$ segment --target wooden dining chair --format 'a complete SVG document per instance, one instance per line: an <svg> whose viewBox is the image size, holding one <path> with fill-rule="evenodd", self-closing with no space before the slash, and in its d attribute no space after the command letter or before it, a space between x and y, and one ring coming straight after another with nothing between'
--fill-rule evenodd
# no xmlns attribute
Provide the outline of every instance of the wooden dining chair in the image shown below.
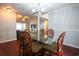
<svg viewBox="0 0 79 59"><path fill-rule="evenodd" d="M31 48L32 44L32 40L30 34L27 32L23 31L20 36L20 40L19 44L20 42L19 49L19 55L25 56L26 55L30 56L31 54L32 56L32 52Z"/></svg>
<svg viewBox="0 0 79 59"><path fill-rule="evenodd" d="M17 43L19 41L20 37L22 31L18 30L16 30L16 31Z"/></svg>
<svg viewBox="0 0 79 59"><path fill-rule="evenodd" d="M27 32L25 32L23 31L20 36L20 38L19 43L20 41L19 50L19 55L22 56L34 56L41 55L41 46L37 43L33 42L33 41L29 33Z"/></svg>
<svg viewBox="0 0 79 59"><path fill-rule="evenodd" d="M49 29L47 32L49 38L53 38L54 36L54 30L53 29Z"/></svg>
<svg viewBox="0 0 79 59"><path fill-rule="evenodd" d="M63 32L59 37L57 41L57 42L52 43L52 45L45 48L43 48L44 54L45 55L54 56L54 55L58 56L62 56L63 54L63 43L65 35L66 32Z"/></svg>

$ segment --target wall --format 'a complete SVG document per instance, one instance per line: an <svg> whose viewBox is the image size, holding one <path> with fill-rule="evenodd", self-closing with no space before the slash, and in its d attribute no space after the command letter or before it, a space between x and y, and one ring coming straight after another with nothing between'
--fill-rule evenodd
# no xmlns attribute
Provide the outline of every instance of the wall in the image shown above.
<svg viewBox="0 0 79 59"><path fill-rule="evenodd" d="M64 44L67 45L74 47L79 48L79 5L75 5L66 7L58 9L57 9L51 12L49 12L49 28L51 28L55 30L55 32L54 39L52 40L56 40L63 31L66 31L66 36L65 37Z"/></svg>
<svg viewBox="0 0 79 59"><path fill-rule="evenodd" d="M15 13L4 9L0 9L0 43L13 40L16 40L16 14Z"/></svg>

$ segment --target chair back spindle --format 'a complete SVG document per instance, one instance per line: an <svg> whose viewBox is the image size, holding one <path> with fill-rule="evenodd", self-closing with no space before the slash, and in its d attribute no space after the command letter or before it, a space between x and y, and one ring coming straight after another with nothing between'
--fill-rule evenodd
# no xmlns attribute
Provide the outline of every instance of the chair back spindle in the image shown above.
<svg viewBox="0 0 79 59"><path fill-rule="evenodd" d="M23 31L20 36L20 50L19 48L20 52L20 55L31 55L32 53L31 47L32 45L32 40L30 34L27 32Z"/></svg>

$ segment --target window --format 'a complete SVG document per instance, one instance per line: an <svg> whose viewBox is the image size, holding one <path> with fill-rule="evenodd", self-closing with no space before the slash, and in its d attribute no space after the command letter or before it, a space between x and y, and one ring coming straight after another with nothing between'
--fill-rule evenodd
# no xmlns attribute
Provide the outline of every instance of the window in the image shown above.
<svg viewBox="0 0 79 59"><path fill-rule="evenodd" d="M26 29L26 24L24 23L16 23L16 30L22 30L22 31Z"/></svg>

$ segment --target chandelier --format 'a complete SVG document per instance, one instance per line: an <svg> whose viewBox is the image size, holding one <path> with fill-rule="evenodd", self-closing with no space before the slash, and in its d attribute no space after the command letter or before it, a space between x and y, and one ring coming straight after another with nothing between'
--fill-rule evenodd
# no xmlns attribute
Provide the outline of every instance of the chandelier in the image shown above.
<svg viewBox="0 0 79 59"><path fill-rule="evenodd" d="M40 4L38 2L38 8L36 9L32 9L33 14L36 16L38 16L38 41L40 41L40 31L39 33L40 29L40 17L44 17L46 14L47 16L45 17L48 17L48 15L46 11L45 13L45 9L40 7ZM45 28L46 28L46 27L45 26ZM46 35L45 34L45 36L46 36Z"/></svg>

